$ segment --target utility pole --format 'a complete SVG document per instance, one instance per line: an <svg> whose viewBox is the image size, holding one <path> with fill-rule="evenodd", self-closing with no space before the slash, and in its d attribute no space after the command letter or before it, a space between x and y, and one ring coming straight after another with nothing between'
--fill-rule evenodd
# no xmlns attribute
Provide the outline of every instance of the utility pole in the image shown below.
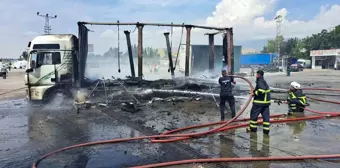
<svg viewBox="0 0 340 168"><path fill-rule="evenodd" d="M281 33L282 23L282 16L280 15L278 15L273 19L276 20L276 46L277 56L280 61L281 58L282 64L282 69L283 73L285 69L284 66L284 61L283 56L280 55L280 51L281 45L280 39L282 35Z"/></svg>
<svg viewBox="0 0 340 168"><path fill-rule="evenodd" d="M57 17L57 15L53 16L49 16L49 14L43 15L38 12L37 11L37 16L43 17L45 20L44 33L46 34L50 34L51 30L52 30L50 25L49 24L49 20L52 19L56 19Z"/></svg>

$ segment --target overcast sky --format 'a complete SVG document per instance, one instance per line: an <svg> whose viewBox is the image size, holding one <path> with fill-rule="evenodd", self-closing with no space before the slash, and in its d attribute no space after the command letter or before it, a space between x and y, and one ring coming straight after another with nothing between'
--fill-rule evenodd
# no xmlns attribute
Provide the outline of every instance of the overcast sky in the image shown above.
<svg viewBox="0 0 340 168"><path fill-rule="evenodd" d="M336 25L340 23L340 4L339 0L324 0L320 1L304 0L57 0L32 0L28 1L18 0L0 0L0 28L1 36L0 41L1 57L10 57L17 58L33 37L43 33L44 19L36 15L37 11L43 14L58 15L58 18L51 20L52 33L73 34L77 35L77 21L93 21L114 22L118 20L121 22L139 22L182 23L208 25L223 27L233 27L235 44L241 45L245 48L261 49L267 39L275 37L276 26L273 18L278 14L284 15L283 28L283 35L286 37L303 37L321 31L321 29L325 29L329 30ZM90 43L93 43L95 52L101 54L110 48L118 46L118 38L117 27L111 26L87 26L94 31L90 33ZM165 48L165 42L163 33L170 30L170 27L155 28L145 27L144 34L144 47L151 46ZM194 29L192 35L192 44L208 44L207 36L202 35L208 31L198 29ZM121 32L120 37L120 45L123 51L126 47L126 42L123 30L134 30L134 27L120 27ZM181 29L174 29L173 40L174 47L178 46L180 39ZM132 34L132 43L136 43L137 31ZM215 40L216 45L221 43L221 37L217 36ZM185 42L185 36L182 41Z"/></svg>

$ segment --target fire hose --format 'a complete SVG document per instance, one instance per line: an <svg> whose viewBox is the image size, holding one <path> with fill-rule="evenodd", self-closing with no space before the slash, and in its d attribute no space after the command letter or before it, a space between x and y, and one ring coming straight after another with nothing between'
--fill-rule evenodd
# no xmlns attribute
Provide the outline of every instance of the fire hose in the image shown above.
<svg viewBox="0 0 340 168"><path fill-rule="evenodd" d="M250 118L242 119L238 119L239 116L243 114L243 113L252 101L252 95L250 95L246 103L237 114L235 117L227 121L210 123L196 126L191 126L170 131L162 133L161 135L145 136L105 140L100 141L83 143L70 146L62 148L50 153L46 154L41 157L34 163L33 162L32 168L37 168L40 162L45 159L60 152L76 148L90 146L123 142L139 140L144 140L146 139L153 143L160 143L171 142L193 138L195 138L210 134L237 128L247 127L249 124L228 125L236 122L248 121ZM238 158L221 158L201 159L185 160L155 164L141 166L137 166L134 168L145 168L158 167L178 165L192 163L196 163L227 162L233 162L256 161L271 161L294 160L317 159L336 158L340 158L340 154L334 154L332 155L321 155L299 156L289 156L267 157ZM320 114L317 116L310 116L299 118L277 119L271 119L270 123L296 122L294 121L311 120L320 119L328 117L335 117L340 116L340 112L323 112L315 110L309 108L305 108L305 110L313 113ZM173 133L197 128L201 128L210 126L215 125L221 125L216 128L210 130L197 133L175 134L171 134ZM340 92L340 89L322 88L307 88L303 90L335 91ZM239 76L234 76L234 77L242 79L246 81L249 85L250 89L250 93L253 93L254 88L251 82L246 78ZM315 97L314 100L337 104L340 104L340 102L331 101L322 99L318 100ZM271 118L275 118L284 116L284 114L277 115L271 115ZM258 124L262 124L262 121L259 121Z"/></svg>

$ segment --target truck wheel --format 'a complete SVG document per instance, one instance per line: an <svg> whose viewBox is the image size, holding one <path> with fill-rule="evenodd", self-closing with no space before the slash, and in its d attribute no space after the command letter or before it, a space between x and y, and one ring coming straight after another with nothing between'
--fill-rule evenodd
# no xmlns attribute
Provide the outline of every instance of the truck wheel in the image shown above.
<svg viewBox="0 0 340 168"><path fill-rule="evenodd" d="M68 96L67 95L63 89L58 89L54 90L48 93L44 99L44 104L49 104L59 106L66 103L67 101Z"/></svg>

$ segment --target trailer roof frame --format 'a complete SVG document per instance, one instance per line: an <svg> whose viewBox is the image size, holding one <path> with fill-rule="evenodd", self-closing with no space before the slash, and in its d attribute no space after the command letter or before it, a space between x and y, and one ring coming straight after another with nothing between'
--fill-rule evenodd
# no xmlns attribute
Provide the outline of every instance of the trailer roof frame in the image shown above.
<svg viewBox="0 0 340 168"><path fill-rule="evenodd" d="M180 24L176 24L160 23L155 23L137 22L91 22L79 21L78 24L87 25L99 25L116 26L121 25L130 26L134 26L132 25L139 26L149 26L168 27L183 27L198 28L205 29L221 31L230 30L233 28L227 27L220 27L204 26L189 24L183 24L185 23Z"/></svg>

